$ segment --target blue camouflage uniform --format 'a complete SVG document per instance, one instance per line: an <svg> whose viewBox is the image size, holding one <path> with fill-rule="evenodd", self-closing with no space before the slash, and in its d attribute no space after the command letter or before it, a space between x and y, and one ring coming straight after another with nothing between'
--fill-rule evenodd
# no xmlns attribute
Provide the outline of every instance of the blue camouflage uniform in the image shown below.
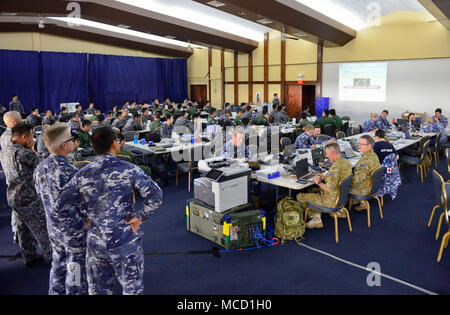
<svg viewBox="0 0 450 315"><path fill-rule="evenodd" d="M171 138L174 127L174 126L172 123L170 126L166 123L165 123L161 125L160 132L161 138Z"/></svg>
<svg viewBox="0 0 450 315"><path fill-rule="evenodd" d="M440 124L445 128L443 129L447 128L448 124L448 121L447 116L446 118L443 114L439 120ZM435 116L432 117L433 121L435 120Z"/></svg>
<svg viewBox="0 0 450 315"><path fill-rule="evenodd" d="M91 222L87 234L87 274L89 294L113 294L114 277L116 277L122 286L123 294L143 294L143 278L144 262L142 242L143 232L132 233L131 226L124 224L135 216L141 221L145 221L162 203L162 191L158 186L145 172L135 165L121 160L111 154L99 155L96 160L80 170L72 179L61 194L57 202L56 211L62 209L67 203L84 205L80 207L81 217L87 217ZM136 189L144 201L143 209L136 209L132 198Z"/></svg>
<svg viewBox="0 0 450 315"><path fill-rule="evenodd" d="M314 143L313 142L314 139L313 136L309 136L305 133L307 132L304 132L298 136L295 142L295 145L296 149L307 149L311 148Z"/></svg>
<svg viewBox="0 0 450 315"><path fill-rule="evenodd" d="M379 116L375 123L376 127L379 129L383 130L390 129L392 127L388 120L386 119L381 118L381 116Z"/></svg>
<svg viewBox="0 0 450 315"><path fill-rule="evenodd" d="M240 158L245 158L249 159L250 157L250 153L247 146L246 146L244 142L238 147L234 146L233 140L229 140L223 147L222 150L222 156L224 157L233 158L231 159L237 158L242 159Z"/></svg>
<svg viewBox="0 0 450 315"><path fill-rule="evenodd" d="M324 134L321 134L320 137L322 138L327 138L325 139L314 138L316 137L312 136L311 139L311 144L314 145L320 145L324 142L326 142L330 140L335 140L335 138Z"/></svg>
<svg viewBox="0 0 450 315"><path fill-rule="evenodd" d="M72 165L70 161L65 157L55 154L51 154L47 159L40 163L34 172L34 178L36 190L42 201L45 210L46 216L47 227L52 248L52 263L50 272L49 289L49 295L82 294L87 294L86 267L86 233L85 222L80 216L77 207L69 204L59 211L55 209L55 203L58 197L72 177L77 173L78 169Z"/></svg>
<svg viewBox="0 0 450 315"><path fill-rule="evenodd" d="M363 133L372 131L373 130L377 128L378 128L376 122L374 122L371 118L363 123L362 130Z"/></svg>
<svg viewBox="0 0 450 315"><path fill-rule="evenodd" d="M376 196L383 196L387 194L391 196L392 199L396 199L398 188L401 184L401 178L395 153L393 153L384 158L382 165L385 166L385 170L384 179L381 183L379 191Z"/></svg>
<svg viewBox="0 0 450 315"><path fill-rule="evenodd" d="M432 124L424 128L424 131L428 133L436 133L436 134L442 131L442 133L440 139L440 143L441 145L445 145L447 143L448 137L445 128L442 123L434 121Z"/></svg>
<svg viewBox="0 0 450 315"><path fill-rule="evenodd" d="M33 152L21 146L20 144L13 142L4 161L6 166L4 170L8 182L7 195L8 205L18 213L20 219L28 228L34 240L29 239L25 242L33 242L24 246L33 252L34 243L37 242L41 248L43 257L46 263L51 261L51 248L46 225L45 212L41 201L36 192L34 184L33 173L35 169L42 160L41 156L36 156ZM21 248L25 261L27 261L27 253L23 253L23 246L21 243ZM19 242L21 237L19 234Z"/></svg>
<svg viewBox="0 0 450 315"><path fill-rule="evenodd" d="M36 241L33 236L31 232L24 222L20 218L18 212L12 208L11 221L11 225L13 234L13 238L16 243L18 242L23 256L25 261L32 259L37 256L36 251ZM5 170L9 167L13 167L11 164L12 160L8 161L6 158L11 155L13 147L13 143L11 142L12 130L11 128L7 128L1 136L0 139L0 144L1 148L0 155L0 160L3 170ZM5 173L6 184L9 185L8 178Z"/></svg>

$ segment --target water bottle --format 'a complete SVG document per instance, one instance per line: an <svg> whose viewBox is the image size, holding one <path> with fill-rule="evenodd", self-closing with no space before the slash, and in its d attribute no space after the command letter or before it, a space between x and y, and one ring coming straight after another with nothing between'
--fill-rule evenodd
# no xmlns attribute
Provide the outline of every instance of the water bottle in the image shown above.
<svg viewBox="0 0 450 315"><path fill-rule="evenodd" d="M420 127L420 133L423 133L423 124L421 124Z"/></svg>
<svg viewBox="0 0 450 315"><path fill-rule="evenodd" d="M138 144L138 137L136 134L134 137L134 144Z"/></svg>

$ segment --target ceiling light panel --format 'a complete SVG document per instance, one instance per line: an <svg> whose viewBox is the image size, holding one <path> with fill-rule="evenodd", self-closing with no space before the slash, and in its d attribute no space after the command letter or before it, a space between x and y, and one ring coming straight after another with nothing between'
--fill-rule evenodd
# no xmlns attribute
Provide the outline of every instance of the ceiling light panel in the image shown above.
<svg viewBox="0 0 450 315"><path fill-rule="evenodd" d="M238 17L219 10L212 6L199 3L189 0L115 0L118 2L123 3L161 14L169 16L186 21L242 37L257 41L264 41L264 33L271 31L271 29L259 24ZM221 1L212 1L217 5Z"/></svg>
<svg viewBox="0 0 450 315"><path fill-rule="evenodd" d="M334 2L330 0L319 0L321 1L313 0L295 0L304 5L309 7L314 10L319 12L338 22L351 28L358 31L366 27L366 22L359 16L355 14L344 6Z"/></svg>
<svg viewBox="0 0 450 315"><path fill-rule="evenodd" d="M48 17L51 19L61 21L70 24L74 27L77 25L95 28L115 33L132 36L144 39L161 42L182 47L187 48L189 45L193 48L205 48L198 45L189 44L189 43L150 34L136 31L117 26L115 26L79 18L57 17Z"/></svg>

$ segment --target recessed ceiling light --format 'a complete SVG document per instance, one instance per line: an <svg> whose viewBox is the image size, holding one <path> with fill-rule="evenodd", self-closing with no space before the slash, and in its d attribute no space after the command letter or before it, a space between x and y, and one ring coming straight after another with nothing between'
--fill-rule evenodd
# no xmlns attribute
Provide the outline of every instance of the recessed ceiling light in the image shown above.
<svg viewBox="0 0 450 315"><path fill-rule="evenodd" d="M271 24L272 22L271 20L267 19L262 19L255 21L261 24Z"/></svg>
<svg viewBox="0 0 450 315"><path fill-rule="evenodd" d="M303 33L296 33L292 35L295 35L293 36L300 37L307 37L307 35Z"/></svg>
<svg viewBox="0 0 450 315"><path fill-rule="evenodd" d="M119 24L118 27L125 28L125 29L129 29L130 27L130 26L122 24Z"/></svg>
<svg viewBox="0 0 450 315"><path fill-rule="evenodd" d="M142 32L140 32L116 26L78 18L58 17L47 17L51 20L56 20L75 25L99 29L115 33L122 34L154 41L162 42L186 48L190 44L177 40L171 39L166 37L158 36ZM197 48L201 46L191 44L192 48Z"/></svg>
<svg viewBox="0 0 450 315"><path fill-rule="evenodd" d="M167 35L163 37L170 39L174 39L177 37L173 36Z"/></svg>
<svg viewBox="0 0 450 315"><path fill-rule="evenodd" d="M208 2L207 3L207 4L217 8L220 7L225 6L225 4L221 2L217 1L210 1Z"/></svg>
<svg viewBox="0 0 450 315"><path fill-rule="evenodd" d="M0 13L1 16L15 16L18 14L16 13L15 13L4 12Z"/></svg>

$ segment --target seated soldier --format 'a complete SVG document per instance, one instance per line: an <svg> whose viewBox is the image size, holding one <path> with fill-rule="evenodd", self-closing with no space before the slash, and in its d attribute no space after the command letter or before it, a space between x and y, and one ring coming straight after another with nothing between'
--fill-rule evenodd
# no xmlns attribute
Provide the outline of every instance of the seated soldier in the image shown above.
<svg viewBox="0 0 450 315"><path fill-rule="evenodd" d="M173 124L173 116L169 114L170 115L166 115L166 122L161 126L160 130L161 138L171 138L172 136L172 132L174 127Z"/></svg>
<svg viewBox="0 0 450 315"><path fill-rule="evenodd" d="M242 126L242 122L241 120L243 113L242 109L238 109L234 121L235 126Z"/></svg>
<svg viewBox="0 0 450 315"><path fill-rule="evenodd" d="M268 120L269 116L268 112L268 108L269 107L265 106L263 108L262 114L258 117L256 121L256 125L263 126L267 126L269 125Z"/></svg>
<svg viewBox="0 0 450 315"><path fill-rule="evenodd" d="M243 128L241 127L233 128L232 139L223 145L222 152L222 156L234 159L242 159L249 162L250 156L250 152L248 146L245 144ZM255 207L259 208L263 204L260 199L259 195L261 191L261 183L255 179L251 179L251 200Z"/></svg>
<svg viewBox="0 0 450 315"><path fill-rule="evenodd" d="M326 125L330 124L334 126L335 122L329 117L329 110L324 108L322 117L318 119L314 122L314 126L319 126L323 134L324 130L325 125Z"/></svg>
<svg viewBox="0 0 450 315"><path fill-rule="evenodd" d="M448 124L448 120L446 116L442 115L442 109L438 108L435 111L435 116L432 117L432 118L434 121L437 117L437 121L445 128L447 128Z"/></svg>
<svg viewBox="0 0 450 315"><path fill-rule="evenodd" d="M78 132L80 129L80 125L78 116L75 112L70 114L70 119L68 123L68 126L71 128L71 132Z"/></svg>
<svg viewBox="0 0 450 315"><path fill-rule="evenodd" d="M153 121L150 122L149 126L149 130L152 132L160 129L162 124L160 120L160 118L161 114L158 112L153 115Z"/></svg>
<svg viewBox="0 0 450 315"><path fill-rule="evenodd" d="M112 123L112 127L118 128L120 131L124 127L127 121L126 117L125 119L125 114L124 112L119 110L117 113L117 117L116 118Z"/></svg>
<svg viewBox="0 0 450 315"><path fill-rule="evenodd" d="M337 140L334 138L324 134L321 134L321 130L320 126L314 126L314 131L313 135L312 144L319 145L320 145L324 142L326 142L332 140Z"/></svg>
<svg viewBox="0 0 450 315"><path fill-rule="evenodd" d="M79 147L83 149L86 148L88 148L90 145L90 136L89 132L91 129L91 127L92 123L88 120L83 120L82 125L82 127L80 131L78 131L78 134L80 141Z"/></svg>
<svg viewBox="0 0 450 315"><path fill-rule="evenodd" d="M354 171L350 193L358 195L368 195L371 183L370 179L371 171L376 168L380 167L380 164L378 156L373 150L374 141L372 137L368 135L362 135L359 140L359 150L362 156L357 165ZM365 203L359 203L361 204L353 209L360 211L367 208L366 207Z"/></svg>
<svg viewBox="0 0 450 315"><path fill-rule="evenodd" d="M176 120L174 124L174 128L176 128L177 132L178 133L182 133L188 131L192 133L193 131L193 126L189 120L188 117L189 114L184 110L183 109L180 113L180 115Z"/></svg>
<svg viewBox="0 0 450 315"><path fill-rule="evenodd" d="M122 129L123 132L132 131L139 131L143 130L140 114L136 111L133 115L133 119L128 120L126 124Z"/></svg>
<svg viewBox="0 0 450 315"><path fill-rule="evenodd" d="M307 114L304 112L303 111L300 115L299 124L299 128L300 128L304 129L303 128L308 125L313 126L313 122L308 120L307 119Z"/></svg>
<svg viewBox="0 0 450 315"><path fill-rule="evenodd" d="M296 149L306 149L315 148L315 144L313 136L314 132L314 127L308 125L303 128L304 132L298 136L295 142L295 145Z"/></svg>
<svg viewBox="0 0 450 315"><path fill-rule="evenodd" d="M363 133L368 132L372 132L378 130L378 128L376 124L377 118L378 120L378 115L374 113L373 112L370 116L370 119L364 122L362 127L362 131Z"/></svg>
<svg viewBox="0 0 450 315"><path fill-rule="evenodd" d="M217 120L216 116L217 118L217 112L215 108L211 108L210 111L209 117L207 123L207 125L216 125L218 124Z"/></svg>
<svg viewBox="0 0 450 315"><path fill-rule="evenodd" d="M383 130L390 129L392 126L387 119L389 112L388 110L384 110L378 118L375 123L377 128Z"/></svg>
<svg viewBox="0 0 450 315"><path fill-rule="evenodd" d="M309 202L327 207L335 207L339 192L339 182L352 174L352 169L350 161L347 160L340 155L340 148L338 144L333 142L334 143L328 143L325 147L326 156L333 164L328 172L325 176L321 174L315 176L314 179L315 184L319 186L320 190L309 193L300 193L297 195L297 199L303 209L306 210L308 201ZM310 229L317 228L322 228L323 224L321 218L321 212L317 211L309 211L308 214L312 219L305 226ZM346 218L346 212L342 209L336 212L337 218Z"/></svg>
<svg viewBox="0 0 450 315"><path fill-rule="evenodd" d="M118 133L118 137L120 146L120 150L119 155L122 155L127 156L130 158L130 162L135 165L136 165L148 174L151 175L151 168L147 166L143 165L138 165L138 164L135 159L131 152L125 149L124 148L125 142L125 138L123 134L122 133Z"/></svg>
<svg viewBox="0 0 450 315"><path fill-rule="evenodd" d="M78 150L79 146L79 138L77 133L72 133L73 141L73 147L74 147L72 152L68 154L68 158L72 163L78 161L83 161L86 159L82 156L81 151Z"/></svg>

